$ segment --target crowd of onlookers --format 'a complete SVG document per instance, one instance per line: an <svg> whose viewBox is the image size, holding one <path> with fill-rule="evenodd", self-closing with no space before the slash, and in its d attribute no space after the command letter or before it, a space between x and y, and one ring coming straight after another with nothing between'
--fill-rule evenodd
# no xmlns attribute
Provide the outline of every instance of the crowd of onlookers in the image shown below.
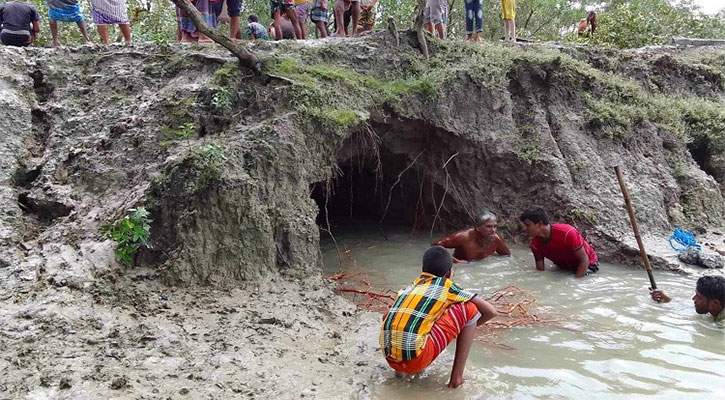
<svg viewBox="0 0 725 400"><path fill-rule="evenodd" d="M221 21L229 22L229 37L237 39L307 39L306 23L308 19L315 26L315 36L323 38L330 36L345 37L373 30L375 24L377 0L334 0L331 10L327 0L270 0L270 17L272 21L268 27L260 24L258 15L251 14L247 18L246 30L241 27L242 0L187 0L192 3L209 26L214 27ZM35 7L26 0L13 0L0 5L0 40L4 45L25 46L32 44L40 32L39 15ZM128 43L132 40L126 0L90 0L92 18L103 44L109 44L109 25L118 25L124 40ZM76 23L85 44L90 41L78 0L46 0L49 9L48 16L53 46L59 46L58 22ZM448 21L448 12L446 0L427 0L424 12L424 28L444 40ZM480 41L483 28L483 0L464 0L465 12L466 41ZM192 20L177 6L177 39L181 42L209 42L209 38L199 32ZM515 0L502 0L502 15L505 41L516 41L515 14ZM578 27L579 34L592 34L596 28L596 14L591 11ZM328 19L329 15L334 15L334 24L328 32Z"/></svg>

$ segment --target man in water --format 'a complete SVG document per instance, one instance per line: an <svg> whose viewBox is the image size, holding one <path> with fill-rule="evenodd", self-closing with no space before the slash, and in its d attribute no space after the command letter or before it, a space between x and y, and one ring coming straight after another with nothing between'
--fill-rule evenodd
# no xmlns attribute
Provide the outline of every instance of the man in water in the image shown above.
<svg viewBox="0 0 725 400"><path fill-rule="evenodd" d="M710 275L700 277L696 284L696 291L692 299L694 303L697 314L705 314L709 313L717 320L725 319L725 311L722 310L725 308L725 277L721 276ZM651 294L654 301L661 302L669 302L670 298L664 294L661 290L653 290Z"/></svg>
<svg viewBox="0 0 725 400"><path fill-rule="evenodd" d="M456 349L448 387L455 388L464 383L463 374L467 357L475 335L475 328L496 316L497 312L493 306L473 293L461 289L450 280L452 260L448 251L442 247L436 246L427 249L423 256L422 274L408 287L400 291L388 313L384 316L379 337L379 343L387 363L398 373L409 374L419 373L434 361L453 339L456 339Z"/></svg>
<svg viewBox="0 0 725 400"><path fill-rule="evenodd" d="M453 261L457 263L464 263L468 261L479 260L496 253L500 255L510 256L510 251L504 242L497 234L497 222L496 215L490 212L485 212L476 220L476 225L472 228L456 232L444 238L430 244L434 246L441 246L455 249L453 255Z"/></svg>
<svg viewBox="0 0 725 400"><path fill-rule="evenodd" d="M562 269L575 272L577 278L583 277L590 273L598 272L598 257L592 248L573 226L566 224L550 224L548 217L542 208L524 210L520 218L526 232L531 238L530 247L534 256L537 270L545 271L544 259L546 258Z"/></svg>

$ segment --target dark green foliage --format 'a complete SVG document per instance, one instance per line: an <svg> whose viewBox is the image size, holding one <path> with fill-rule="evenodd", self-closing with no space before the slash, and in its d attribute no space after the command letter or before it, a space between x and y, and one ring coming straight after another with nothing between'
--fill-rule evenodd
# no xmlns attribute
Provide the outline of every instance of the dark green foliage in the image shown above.
<svg viewBox="0 0 725 400"><path fill-rule="evenodd" d="M610 2L603 12L599 13L599 28L594 36L586 40L593 44L606 45L622 48L632 48L653 45L671 44L674 37L708 38L725 38L725 21L722 17L710 16L701 14L698 8L688 1L684 1L675 6L666 0L620 0Z"/></svg>
<svg viewBox="0 0 725 400"><path fill-rule="evenodd" d="M112 223L101 227L101 231L108 238L116 242L117 246L115 253L118 260L125 263L132 263L134 255L139 247L147 245L150 232L150 224L152 221L149 217L149 213L143 206L138 208L129 210L129 214L123 218Z"/></svg>

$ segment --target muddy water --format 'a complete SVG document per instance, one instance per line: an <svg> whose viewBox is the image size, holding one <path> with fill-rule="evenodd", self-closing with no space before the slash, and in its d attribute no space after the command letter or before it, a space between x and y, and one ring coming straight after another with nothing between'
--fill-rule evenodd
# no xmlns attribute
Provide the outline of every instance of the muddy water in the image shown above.
<svg viewBox="0 0 725 400"><path fill-rule="evenodd" d="M531 254L525 246L514 246L512 257L491 257L482 261L456 267L454 281L465 288L484 294L509 285L536 292L539 313L559 313L564 320L561 327L525 327L505 330L495 341L511 348L506 349L481 341L475 342L468 359L465 375L466 383L461 390L451 391L445 388L454 354L453 344L420 377L397 379L389 369L378 368L373 371L372 397L376 399L441 399L518 398L653 398L661 399L725 398L725 327L711 317L696 314L691 299L697 277L656 273L658 284L674 301L660 306L649 299L647 289L648 283L645 271L603 263L600 273L578 281L570 274L547 268L546 272L535 271ZM349 251L357 266L369 272L371 283L377 288L401 289L419 273L421 256L427 245L428 237L409 239L407 234L389 235L387 242L379 234L359 231L336 236L340 246ZM326 272L336 273L339 269L335 248L327 244L323 249Z"/></svg>

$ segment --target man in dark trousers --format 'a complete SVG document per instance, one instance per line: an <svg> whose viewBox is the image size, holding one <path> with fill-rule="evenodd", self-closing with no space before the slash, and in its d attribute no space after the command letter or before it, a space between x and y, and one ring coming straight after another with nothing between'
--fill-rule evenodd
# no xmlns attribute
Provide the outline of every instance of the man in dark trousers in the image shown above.
<svg viewBox="0 0 725 400"><path fill-rule="evenodd" d="M39 16L37 11L34 6L29 4L25 1L13 1L0 4L0 40L5 45L22 47L30 45L36 38L39 32Z"/></svg>

